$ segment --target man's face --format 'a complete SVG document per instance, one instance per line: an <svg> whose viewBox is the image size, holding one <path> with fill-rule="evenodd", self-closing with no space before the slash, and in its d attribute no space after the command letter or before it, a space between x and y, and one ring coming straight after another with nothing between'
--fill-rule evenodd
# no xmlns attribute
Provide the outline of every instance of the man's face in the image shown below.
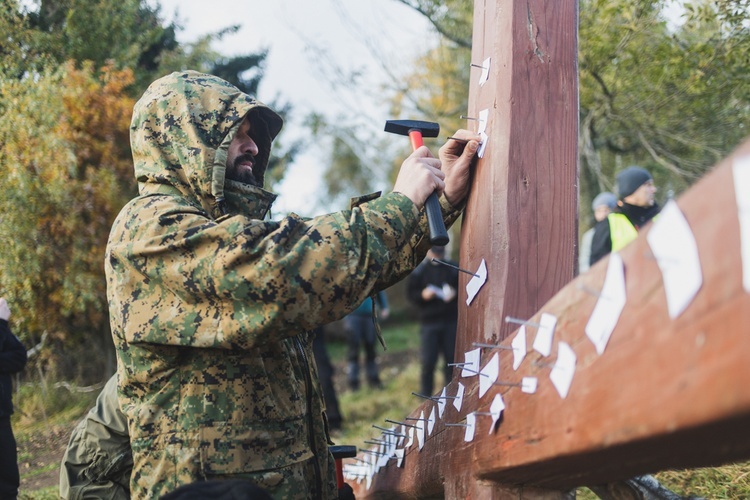
<svg viewBox="0 0 750 500"><path fill-rule="evenodd" d="M654 206L655 200L654 196L657 191L656 185L655 187L653 180L649 180L643 184L633 193L623 199L625 202L635 206L644 207Z"/></svg>
<svg viewBox="0 0 750 500"><path fill-rule="evenodd" d="M595 208L594 213L595 220L598 222L603 220L608 216L611 211L609 206L607 205L600 205Z"/></svg>
<svg viewBox="0 0 750 500"><path fill-rule="evenodd" d="M253 137L253 128L251 122L246 116L229 146L227 154L226 177L232 180L253 185L258 187L262 187L263 172L264 166L257 164L256 159L260 150Z"/></svg>

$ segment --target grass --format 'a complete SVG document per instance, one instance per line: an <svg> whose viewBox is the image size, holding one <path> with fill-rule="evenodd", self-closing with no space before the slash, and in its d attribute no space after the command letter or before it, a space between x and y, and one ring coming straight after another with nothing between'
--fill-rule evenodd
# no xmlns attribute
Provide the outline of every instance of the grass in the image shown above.
<svg viewBox="0 0 750 500"><path fill-rule="evenodd" d="M381 326L387 349L384 353L380 345L377 346L378 354L382 359L387 359L389 355L409 351L417 352L419 348L419 326L417 322L393 323L387 322ZM337 342L329 340L327 343L327 347L330 358L335 363L342 363L346 358L347 344L342 341Z"/></svg>
<svg viewBox="0 0 750 500"><path fill-rule="evenodd" d="M37 490L33 492L23 493L19 494L18 500L59 500L59 490L58 486L51 486L41 489Z"/></svg>

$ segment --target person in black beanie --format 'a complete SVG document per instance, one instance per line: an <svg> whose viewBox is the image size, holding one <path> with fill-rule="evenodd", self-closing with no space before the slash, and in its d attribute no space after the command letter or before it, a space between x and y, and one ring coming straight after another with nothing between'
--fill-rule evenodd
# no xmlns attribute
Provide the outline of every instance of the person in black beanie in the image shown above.
<svg viewBox="0 0 750 500"><path fill-rule="evenodd" d="M17 463L17 453L16 442L12 430L10 419L13 412L12 397L12 384L11 375L20 371L24 368L27 360L27 353L25 348L21 343L11 332L9 326L10 310L5 298L0 298L0 498L13 500L17 498L20 481L19 471Z"/></svg>
<svg viewBox="0 0 750 500"><path fill-rule="evenodd" d="M618 199L616 208L608 217L596 224L592 241L590 264L592 265L611 252L619 250L636 238L639 230L655 216L659 213L660 209L654 198L657 189L649 172L639 166L629 166L616 175L616 180Z"/></svg>

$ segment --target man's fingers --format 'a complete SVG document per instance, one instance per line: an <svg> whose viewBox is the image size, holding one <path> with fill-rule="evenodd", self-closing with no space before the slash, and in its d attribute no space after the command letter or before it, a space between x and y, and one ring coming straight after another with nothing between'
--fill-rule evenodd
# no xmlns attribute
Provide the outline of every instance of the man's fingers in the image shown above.
<svg viewBox="0 0 750 500"><path fill-rule="evenodd" d="M434 158L434 157L430 150L425 146L421 146L415 150L410 154L408 158Z"/></svg>

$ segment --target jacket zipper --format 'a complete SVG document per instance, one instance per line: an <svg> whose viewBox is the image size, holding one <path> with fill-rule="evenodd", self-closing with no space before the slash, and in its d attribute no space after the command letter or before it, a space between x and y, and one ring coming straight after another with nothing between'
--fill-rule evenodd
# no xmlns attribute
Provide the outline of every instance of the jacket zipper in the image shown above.
<svg viewBox="0 0 750 500"><path fill-rule="evenodd" d="M314 467L316 483L316 498L322 499L322 475L316 446L316 442L314 434L314 420L312 412L312 380L310 370L309 362L303 346L299 336L295 336L294 341L300 352L304 367L306 386L307 412L308 426L308 438L311 450L314 456Z"/></svg>

